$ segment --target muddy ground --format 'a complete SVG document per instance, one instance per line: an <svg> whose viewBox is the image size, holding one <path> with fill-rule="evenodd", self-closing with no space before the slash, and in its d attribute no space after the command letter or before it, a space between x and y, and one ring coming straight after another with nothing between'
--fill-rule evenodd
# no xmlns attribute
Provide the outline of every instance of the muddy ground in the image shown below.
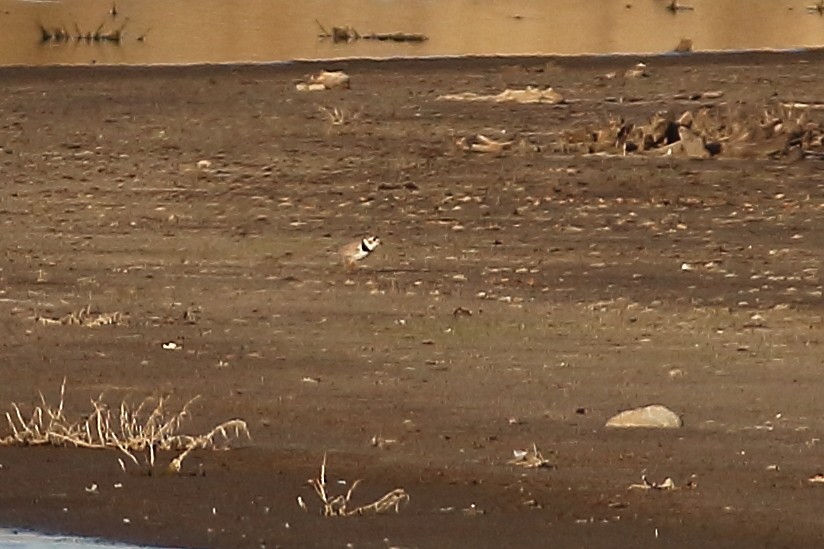
<svg viewBox="0 0 824 549"><path fill-rule="evenodd" d="M173 408L200 394L182 431L198 434L231 417L248 421L252 439L233 442L234 451L195 451L177 476L120 467L118 450L0 447L0 524L166 546L195 547L723 547L814 547L824 542L823 487L807 480L822 470L822 287L819 269L824 246L824 194L819 161L788 154L768 159L756 142L752 154L698 160L654 153L624 156L563 153L563 135L606 126L612 116L646 121L659 110L677 114L706 105L725 113L742 104L756 112L779 102L824 100L824 54L666 57L648 60L649 77L622 77L638 59L534 59L356 62L268 67L3 69L0 73L0 202L2 226L0 405L30 411L40 392L55 406L66 379L65 415L78 420L100 394L112 405L168 394ZM397 514L325 519L307 478L316 477L325 453L335 494L361 478L351 504L365 504L397 487L411 496ZM681 430L607 431L603 423L621 409L663 403L684 417ZM554 87L568 102L554 106L437 101L444 93L491 93L530 85ZM356 272L347 272L334 254L338 246L372 232L384 243ZM352 89L299 93L294 82L319 68L347 70ZM88 306L95 312L123 314L118 324L92 327L37 322L39 318L59 319ZM500 154L464 153L455 139L475 132L516 141ZM525 469L509 464L513 451L537 445L552 467ZM644 476L657 483L672 477L676 491L629 489ZM344 118L337 126L327 114L337 108ZM711 90L713 99L684 97Z"/></svg>

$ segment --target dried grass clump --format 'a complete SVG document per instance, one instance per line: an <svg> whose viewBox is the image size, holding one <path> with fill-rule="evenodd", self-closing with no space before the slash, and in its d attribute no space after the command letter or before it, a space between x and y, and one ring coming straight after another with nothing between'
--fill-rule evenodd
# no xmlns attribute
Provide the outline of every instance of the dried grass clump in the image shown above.
<svg viewBox="0 0 824 549"><path fill-rule="evenodd" d="M183 419L189 415L189 408L198 397L191 399L179 411L171 412L166 409L168 397L146 398L136 408L124 401L114 410L102 401L102 396L91 400L93 411L77 421L70 421L64 414L65 380L61 387L59 403L56 408L48 404L40 392L40 405L34 407L27 420L17 403L11 403L12 411L5 414L12 434L0 439L0 445L13 446L34 446L38 445L69 446L99 449L118 449L139 467L151 470L155 464L157 451L180 452L169 464L168 471L179 472L186 455L197 449L219 449L225 447L231 440L250 435L246 422L239 419L229 420L218 425L207 433L199 435L187 435L179 432ZM126 467L121 459L120 463L125 472ZM143 464L139 457L143 455Z"/></svg>
<svg viewBox="0 0 824 549"><path fill-rule="evenodd" d="M319 478L308 480L323 504L323 516L347 516L362 515L372 512L376 514L381 514L391 510L398 512L401 503L408 502L410 498L407 492L401 488L394 489L379 499L369 504L356 507L351 509L348 507L355 489L361 483L362 479L356 480L345 494L331 496L327 493L326 470L326 454L324 458L320 470ZM302 508L307 509L300 499L298 500Z"/></svg>

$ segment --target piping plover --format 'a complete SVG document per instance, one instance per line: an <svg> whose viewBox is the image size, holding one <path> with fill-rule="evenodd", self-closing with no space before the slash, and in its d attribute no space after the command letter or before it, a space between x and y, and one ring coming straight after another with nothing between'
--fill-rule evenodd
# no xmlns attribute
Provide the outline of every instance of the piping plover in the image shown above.
<svg viewBox="0 0 824 549"><path fill-rule="evenodd" d="M357 262L363 260L379 246L381 242L377 236L370 236L358 241L352 242L344 245L338 250L346 267L351 269L355 267Z"/></svg>

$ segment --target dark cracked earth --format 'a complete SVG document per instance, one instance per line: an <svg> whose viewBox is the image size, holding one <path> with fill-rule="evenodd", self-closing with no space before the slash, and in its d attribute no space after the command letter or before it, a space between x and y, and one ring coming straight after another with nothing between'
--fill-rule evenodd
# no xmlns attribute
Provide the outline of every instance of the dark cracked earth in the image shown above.
<svg viewBox="0 0 824 549"><path fill-rule="evenodd" d="M252 437L232 441L229 451L196 450L177 475L118 465L119 450L0 446L0 524L162 546L195 547L819 547L824 543L823 486L808 480L824 469L820 439L824 423L821 370L824 193L819 159L752 153L699 160L651 152L626 156L562 152L563 135L604 127L617 116L644 123L661 110L674 116L704 106L724 114L743 104L755 112L786 102L806 102L812 118L823 95L824 53L664 57L648 60L649 78L623 78L636 59L510 59L355 62L314 65L164 68L13 68L0 70L0 208L2 212L0 409L30 413L41 397L54 406L66 379L65 416L79 421L99 396L112 407L166 394L172 409L199 395L180 431L197 435L230 418L244 419ZM308 479L316 477L326 454L330 494L343 493L360 478L350 504L365 505L397 487L410 495L396 513L326 518ZM438 95L468 91L491 94L528 85L551 86L568 100L559 106L438 101ZM662 403L683 417L684 427L670 430L612 430L603 424L621 409ZM300 93L294 82L319 68L347 70L352 88ZM334 254L340 245L374 232L384 243L353 273ZM465 153L454 145L458 136L512 136L516 144L499 154ZM86 307L94 313L120 313L118 323L93 327L37 320L63 318ZM552 467L529 469L512 465L513 452L537 445ZM676 490L631 489L643 476L658 484L669 476Z"/></svg>

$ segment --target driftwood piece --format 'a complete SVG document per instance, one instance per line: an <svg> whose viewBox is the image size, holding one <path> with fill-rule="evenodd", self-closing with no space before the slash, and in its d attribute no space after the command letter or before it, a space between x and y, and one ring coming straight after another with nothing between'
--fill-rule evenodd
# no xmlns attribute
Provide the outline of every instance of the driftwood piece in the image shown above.
<svg viewBox="0 0 824 549"><path fill-rule="evenodd" d="M463 92L455 94L449 94L438 96L436 100L476 102L492 102L496 103L505 102L512 102L528 104L540 103L553 105L564 102L564 97L549 86L543 90L536 87L529 86L524 89L507 89L498 94L490 95L479 94L472 92Z"/></svg>
<svg viewBox="0 0 824 549"><path fill-rule="evenodd" d="M341 87L348 89L350 86L350 78L348 74L342 71L327 71L323 70L310 76L303 82L296 84L297 91L319 91Z"/></svg>
<svg viewBox="0 0 824 549"><path fill-rule="evenodd" d="M362 34L351 26L335 26L331 27L331 32L326 29L317 19L315 21L321 31L319 37L323 39L331 39L334 43L345 42L350 42L361 39L368 40L403 42L422 42L429 39L426 35L419 33L393 32L389 33L381 33L371 32Z"/></svg>
<svg viewBox="0 0 824 549"><path fill-rule="evenodd" d="M456 141L456 146L466 152L490 153L499 154L512 146L513 141L499 141L480 134L476 134L462 137Z"/></svg>
<svg viewBox="0 0 824 549"><path fill-rule="evenodd" d="M428 40L428 38L425 34L415 33L393 32L395 33L371 33L360 37L366 40L390 41L399 42L422 42Z"/></svg>

